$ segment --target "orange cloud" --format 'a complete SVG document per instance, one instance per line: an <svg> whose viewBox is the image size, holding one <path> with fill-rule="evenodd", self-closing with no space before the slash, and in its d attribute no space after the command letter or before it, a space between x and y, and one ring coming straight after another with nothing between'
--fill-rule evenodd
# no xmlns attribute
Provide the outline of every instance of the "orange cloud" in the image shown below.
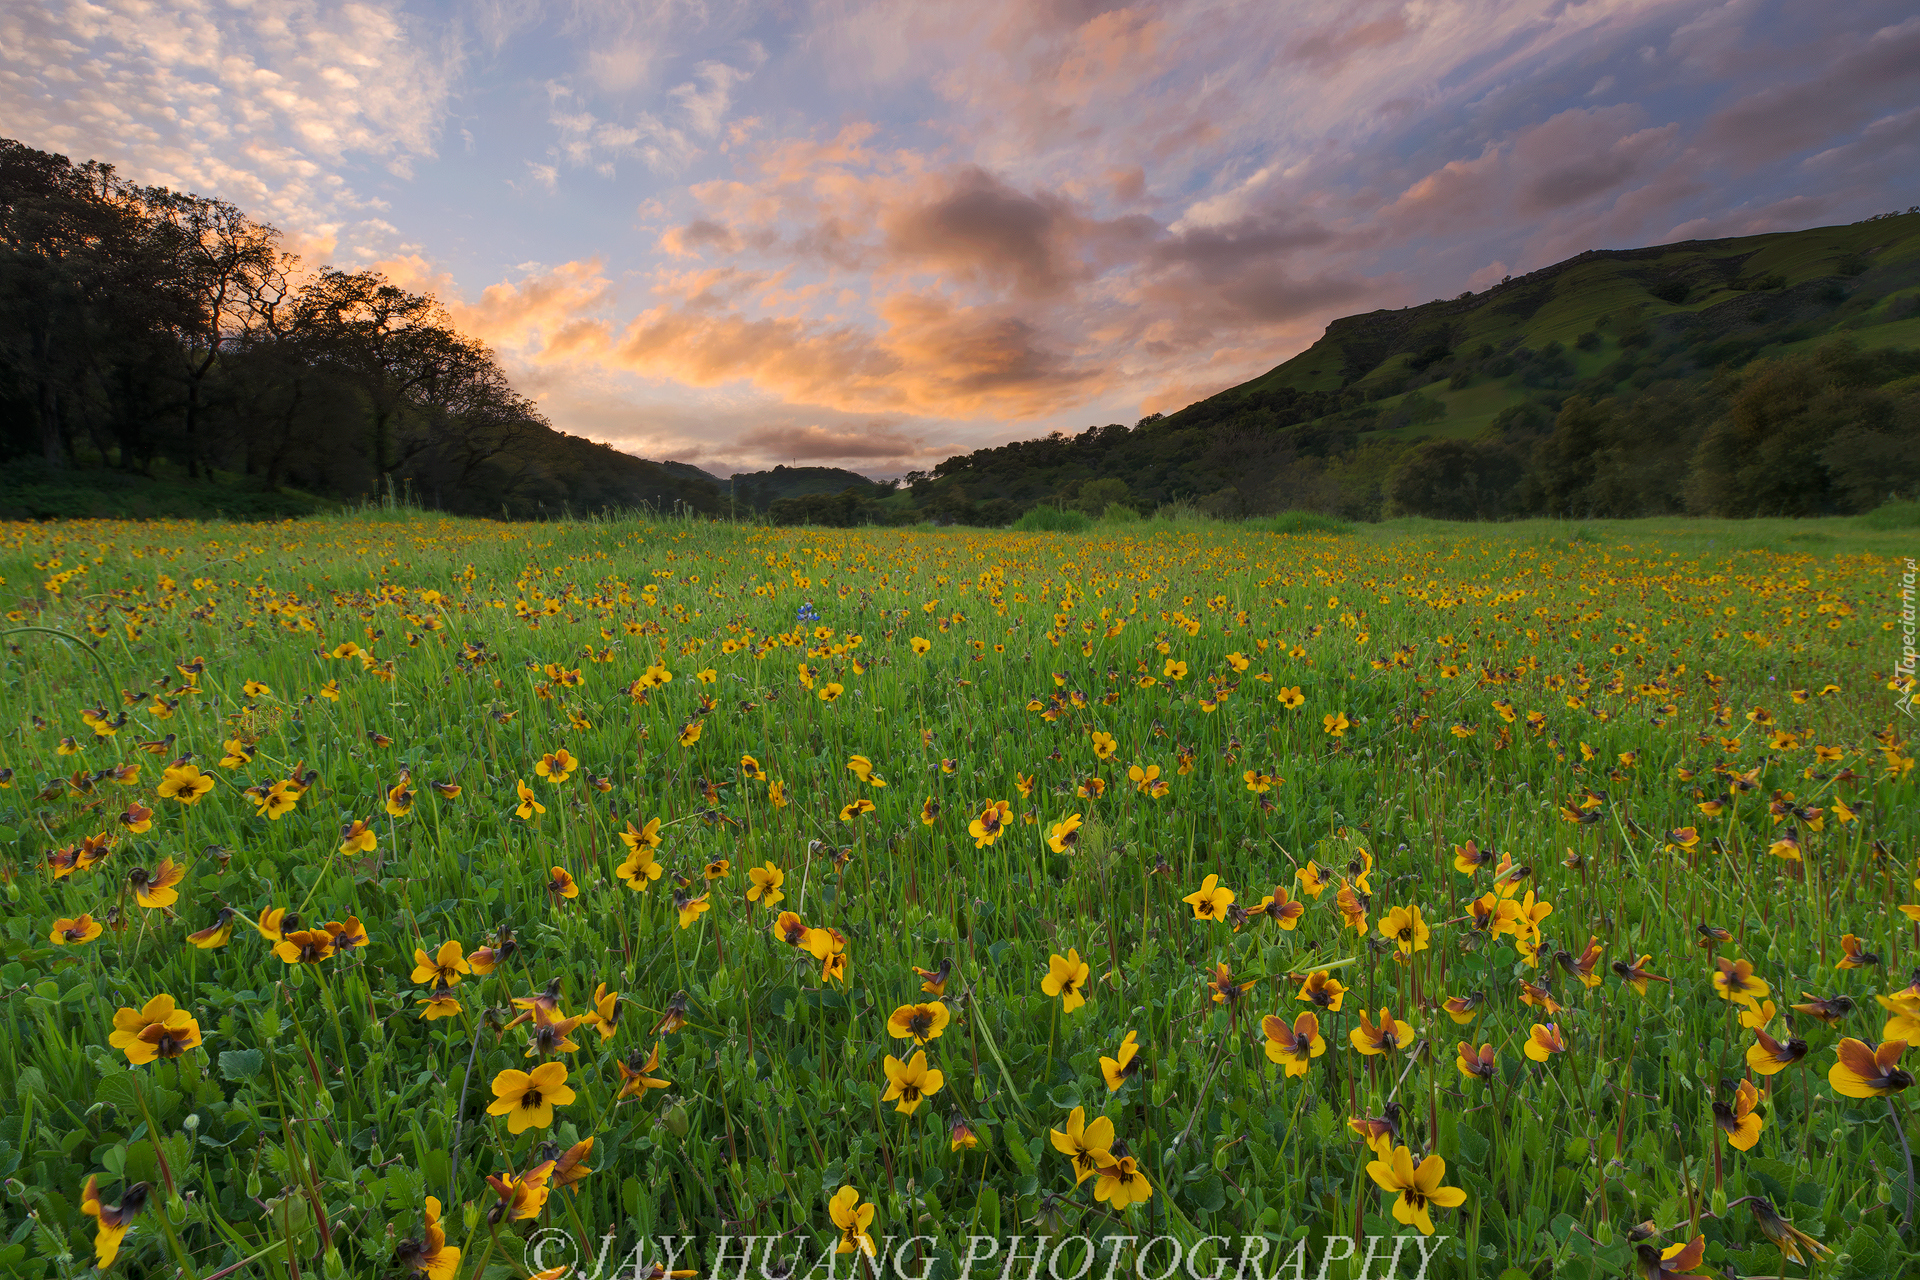
<svg viewBox="0 0 1920 1280"><path fill-rule="evenodd" d="M571 262L485 287L476 303L466 303L452 277L417 254L379 261L372 266L399 287L436 296L458 328L496 348L514 350L534 348L549 357L580 348L591 331L604 325L586 318L589 313L600 310L616 298L599 258Z"/></svg>
<svg viewBox="0 0 1920 1280"><path fill-rule="evenodd" d="M882 300L878 308L881 326L871 334L849 324L831 325L795 317L752 317L682 304L663 305L641 314L594 356L600 363L644 376L708 387L739 380L793 403L811 404L855 413L898 412L947 417L964 416L986 410L1012 417L1036 417L1083 399L1097 389L1097 378L1052 351L1032 323L999 308L961 306L936 296L902 292Z"/></svg>
<svg viewBox="0 0 1920 1280"><path fill-rule="evenodd" d="M614 288L603 274L600 258L569 262L516 282L500 282L483 289L477 304L449 308L462 328L497 346L523 347L545 339L550 345L556 337L581 323L582 314L600 309L614 299Z"/></svg>

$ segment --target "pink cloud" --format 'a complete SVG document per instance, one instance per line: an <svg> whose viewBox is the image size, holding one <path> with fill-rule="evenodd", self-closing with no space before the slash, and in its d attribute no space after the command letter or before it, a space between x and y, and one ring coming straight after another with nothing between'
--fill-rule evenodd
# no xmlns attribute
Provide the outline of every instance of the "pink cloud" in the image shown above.
<svg viewBox="0 0 1920 1280"><path fill-rule="evenodd" d="M1287 51L1292 59L1323 73L1337 72L1356 55L1397 43L1409 34L1412 25L1403 12L1375 20L1355 23L1342 27L1322 27L1294 41Z"/></svg>
<svg viewBox="0 0 1920 1280"><path fill-rule="evenodd" d="M969 166L926 176L914 187L896 192L880 214L886 258L896 269L933 272L983 287L994 296L1037 299L1050 297L1091 281L1111 262L1131 259L1159 228L1143 215L1104 220L1086 215L1076 202L1055 191L1020 192L980 168Z"/></svg>
<svg viewBox="0 0 1920 1280"><path fill-rule="evenodd" d="M1736 165L1750 167L1815 147L1872 119L1881 105L1909 105L1920 88L1920 16L1883 29L1824 65L1814 77L1753 92L1710 118L1702 131L1702 143Z"/></svg>
<svg viewBox="0 0 1920 1280"><path fill-rule="evenodd" d="M1476 158L1450 160L1409 185L1384 212L1382 222L1404 234L1437 235L1452 234L1501 216L1531 220L1592 201L1642 178L1673 151L1680 130L1677 124L1640 128L1641 108L1624 104L1605 108L1570 108L1516 134L1510 144L1488 143Z"/></svg>

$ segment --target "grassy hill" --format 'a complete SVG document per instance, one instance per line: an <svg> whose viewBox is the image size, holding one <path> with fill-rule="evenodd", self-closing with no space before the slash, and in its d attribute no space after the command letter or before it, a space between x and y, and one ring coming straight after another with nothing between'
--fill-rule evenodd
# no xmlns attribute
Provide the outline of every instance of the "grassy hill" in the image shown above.
<svg viewBox="0 0 1920 1280"><path fill-rule="evenodd" d="M1277 417L1353 423L1363 436L1475 436L1516 403L1553 400L1556 393L1619 394L1665 379L1707 376L1716 369L1805 348L1839 332L1854 333L1863 347L1920 347L1920 214L1904 214L1843 226L1625 250L1593 250L1475 294L1337 319L1313 346L1262 375L1170 415L1168 426L1264 424ZM1439 411L1417 401L1407 410L1411 392L1438 404Z"/></svg>
<svg viewBox="0 0 1920 1280"><path fill-rule="evenodd" d="M1877 475L1899 494L1920 434L1920 212L1796 232L1586 253L1473 294L1335 320L1313 346L1258 377L1167 415L983 449L908 477L915 509L934 518L1002 524L1037 503L1090 507L1121 498L1140 511L1183 500L1219 516L1249 516L1297 507L1374 520L1390 509L1520 514L1803 513L1850 510L1866 501ZM1743 452L1818 477L1788 497L1739 472ZM1422 497L1397 503L1390 491L1416 451L1441 464ZM1606 483L1583 487L1575 473L1606 454L1613 459ZM1820 455L1847 431L1865 432L1853 453ZM1653 479L1659 494L1643 502L1621 497ZM1754 428L1777 399L1780 423ZM1444 458L1430 446L1449 439L1463 446Z"/></svg>

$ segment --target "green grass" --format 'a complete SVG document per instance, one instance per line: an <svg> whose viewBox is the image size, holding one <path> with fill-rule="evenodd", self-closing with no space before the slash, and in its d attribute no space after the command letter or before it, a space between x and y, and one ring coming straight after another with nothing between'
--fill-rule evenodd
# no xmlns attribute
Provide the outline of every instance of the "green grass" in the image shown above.
<svg viewBox="0 0 1920 1280"><path fill-rule="evenodd" d="M1302 511L1289 511L1261 522L1250 522L1256 527L1263 527L1267 531L1280 534L1347 534L1352 532L1353 526L1348 522L1319 513Z"/></svg>
<svg viewBox="0 0 1920 1280"><path fill-rule="evenodd" d="M1920 529L1920 502L1887 503L1857 518L1861 527L1878 531Z"/></svg>
<svg viewBox="0 0 1920 1280"><path fill-rule="evenodd" d="M52 469L37 460L12 459L0 473L0 519L224 519L242 521L278 520L313 515L330 504L294 491L269 492L239 478L226 476L196 481L188 480L178 468L166 468L154 478L103 468Z"/></svg>
<svg viewBox="0 0 1920 1280"><path fill-rule="evenodd" d="M918 1237L946 1280L971 1235L1086 1235L1132 1270L1139 1241L1170 1234L1230 1275L1248 1235L1320 1275L1326 1237L1406 1235L1346 1120L1398 1113L1398 1144L1441 1157L1465 1204L1435 1211L1434 1278L1618 1277L1635 1265L1629 1225L1654 1222L1661 1246L1704 1236L1706 1272L1781 1275L1752 1211L1757 1196L1835 1251L1818 1275L1857 1280L1913 1273L1901 1121L1912 1126L1915 1091L1856 1101L1828 1082L1842 1036L1878 1042L1920 947L1906 916L1920 831L1910 727L1887 686L1908 513L1822 521L1389 522L1337 532L1314 521L1212 522L1188 509L1069 537L1019 531L779 528L601 519L506 526L393 511L268 525L91 522L0 525L0 590L6 597L0 807L10 910L0 931L0 1166L0 1273L40 1278L86 1273L96 1226L78 1207L89 1174L112 1205L137 1181L154 1189L114 1263L123 1275L387 1276L435 1196L460 1278L526 1276L536 1228L590 1240L689 1235L703 1276L722 1235L777 1236L804 1276L834 1238L827 1202L843 1186L875 1206L874 1236ZM609 992L610 1034L579 1024L560 1060L576 1096L523 1134L484 1114L500 1072L534 1066L512 1002L553 986L568 1016ZM1756 1039L1711 985L1715 957L1747 959L1770 988L1772 1034L1808 1042L1805 1062L1767 1078L1757 1145L1735 1151L1713 1123ZM1116 1212L1052 1145L1075 1107L1108 1120L1153 1194ZM910 1115L882 1101L896 1009L941 998L952 1019L924 1048L942 1086ZM1529 868L1512 901L1540 906L1538 964L1470 921L1495 872L1454 868L1469 841ZM490 1184L590 1138L589 1175L523 1220L489 1224ZM1270 1060L1262 1018L1297 1019L1301 976L1324 969L1348 989L1298 1078ZM129 1066L112 1019L162 993L180 1002L205 1040L173 1061ZM250 923L270 907L367 929L368 946L291 964ZM492 973L460 976L454 1016L426 1022L415 952L500 945L515 946ZM1201 921L1188 901L1214 875L1248 909L1284 891L1306 908L1295 920ZM780 909L843 939L844 975L774 935ZM1041 987L1054 956L1085 960L1084 1005L1066 1010ZM168 764L189 752L213 788L191 805L158 794ZM1362 1056L1350 1034L1385 1008L1410 1028L1388 1055ZM141 906L133 869L184 864L177 902ZM1394 908L1419 907L1429 945L1403 957L1380 926ZM289 813L263 817L254 796L301 769L314 776ZM661 877L645 879L622 836L659 820ZM1857 1002L1832 1028L1791 1010L1803 991ZM91 943L54 945L53 922L87 913L110 926ZM1458 1042L1494 1047L1494 1078L1470 1081L1454 1065ZM1100 1069L1133 1031L1140 1067L1114 1091ZM1535 1025L1556 1025L1567 1049L1538 1064L1522 1053ZM117 838L99 866L53 874L92 836ZM785 900L750 904L748 870L772 864ZM1371 895L1358 932L1335 906L1342 879ZM187 945L227 907L240 923L223 947ZM616 1096L657 1045L660 1089ZM1878 966L1838 970L1843 933L1862 939ZM1609 968L1639 959L1659 978L1640 996ZM1546 984L1559 1013L1521 1002L1522 981ZM367 822L375 847L342 851L342 827ZM1733 935L1713 955L1696 944L1703 921ZM1441 1002L1484 993L1465 1026ZM943 998L921 986L950 961ZM1769 854L1793 830L1800 860ZM1309 862L1330 887L1302 893Z"/></svg>

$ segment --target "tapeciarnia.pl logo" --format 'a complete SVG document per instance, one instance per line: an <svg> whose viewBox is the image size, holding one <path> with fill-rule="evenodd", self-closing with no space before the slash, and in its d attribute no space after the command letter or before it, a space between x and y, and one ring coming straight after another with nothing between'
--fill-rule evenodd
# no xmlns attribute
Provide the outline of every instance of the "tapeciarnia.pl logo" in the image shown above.
<svg viewBox="0 0 1920 1280"><path fill-rule="evenodd" d="M1899 622L1902 639L1892 684L1899 692L1898 707L1910 718L1915 716L1916 695L1913 684L1916 672L1916 615L1916 561L1908 557L1901 579Z"/></svg>

